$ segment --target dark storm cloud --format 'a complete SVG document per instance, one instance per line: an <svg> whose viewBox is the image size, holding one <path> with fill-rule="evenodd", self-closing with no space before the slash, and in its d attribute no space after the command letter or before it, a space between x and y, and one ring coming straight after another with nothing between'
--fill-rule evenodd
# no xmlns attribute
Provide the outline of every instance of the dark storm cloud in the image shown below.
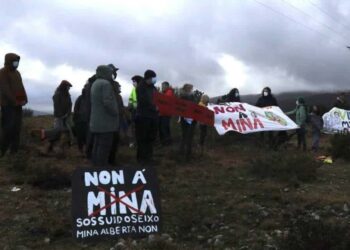
<svg viewBox="0 0 350 250"><path fill-rule="evenodd" d="M126 80L135 74L141 74L147 67L157 71L160 79L168 80L178 86L186 81L193 82L198 88L209 91L211 95L226 93L228 86L224 84L224 71L218 63L219 55L228 54L244 63L249 69L251 80L257 75L266 75L264 79L274 79L273 86L276 91L286 90L285 79L276 79L272 74L277 71L286 72L290 81L302 82L305 88L321 89L332 86L338 89L348 87L348 66L350 62L350 52L345 49L345 40L292 9L281 1L262 1L267 5L318 31L314 32L277 14L253 1L180 1L176 10L150 14L145 10L126 11L118 5L107 6L108 1L96 1L96 8L91 8L92 4L86 6L83 1L12 1L0 0L1 5L0 12L0 32L1 40L26 53L26 55L39 59L50 68L63 64L67 64L77 68L92 71L101 63L112 62L121 68L120 73ZM309 4L299 6L298 1L290 2L350 38L350 32L348 18L344 8L349 7L347 1L323 1L314 3L326 11L338 22L333 21ZM260 88L256 90L252 82L246 89L252 92L260 92ZM170 1L175 7L177 1Z"/></svg>

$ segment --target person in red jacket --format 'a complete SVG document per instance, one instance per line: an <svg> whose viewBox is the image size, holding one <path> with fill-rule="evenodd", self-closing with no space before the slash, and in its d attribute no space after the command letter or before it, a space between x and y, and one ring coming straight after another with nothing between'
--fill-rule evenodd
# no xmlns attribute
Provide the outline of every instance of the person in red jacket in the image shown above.
<svg viewBox="0 0 350 250"><path fill-rule="evenodd" d="M161 144L164 146L170 145L172 143L171 136L171 131L170 127L171 117L160 113L159 120L159 135ZM161 88L162 93L167 96L174 96L174 90L173 90L168 82L163 82Z"/></svg>

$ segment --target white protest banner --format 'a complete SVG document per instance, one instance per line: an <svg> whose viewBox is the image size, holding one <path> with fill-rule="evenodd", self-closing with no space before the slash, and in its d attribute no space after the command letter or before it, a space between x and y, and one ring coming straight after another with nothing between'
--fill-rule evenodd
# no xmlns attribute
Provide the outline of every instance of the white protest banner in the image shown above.
<svg viewBox="0 0 350 250"><path fill-rule="evenodd" d="M245 103L232 102L234 103L226 103L223 105L217 105L211 104L207 107L214 112L215 120L214 125L219 134L222 135L229 131L235 131L244 134L257 132L264 131L276 131L291 130L299 128L288 116L284 114L282 110L278 107L273 106L269 107L261 108Z"/></svg>
<svg viewBox="0 0 350 250"><path fill-rule="evenodd" d="M323 115L324 126L323 129L324 132L329 134L342 133L349 133L350 131L350 111L345 110L337 108L333 108L328 112Z"/></svg>

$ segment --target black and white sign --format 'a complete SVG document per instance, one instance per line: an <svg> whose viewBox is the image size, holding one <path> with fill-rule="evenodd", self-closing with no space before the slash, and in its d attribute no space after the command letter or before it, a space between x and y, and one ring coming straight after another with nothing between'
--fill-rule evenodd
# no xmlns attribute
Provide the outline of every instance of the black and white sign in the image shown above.
<svg viewBox="0 0 350 250"><path fill-rule="evenodd" d="M160 202L158 192L158 185L155 173L152 168L136 168L127 167L115 169L79 168L74 172L72 179L72 200L73 234L76 239L104 238L109 236L114 237L130 236L134 237L152 234L159 233L160 229Z"/></svg>

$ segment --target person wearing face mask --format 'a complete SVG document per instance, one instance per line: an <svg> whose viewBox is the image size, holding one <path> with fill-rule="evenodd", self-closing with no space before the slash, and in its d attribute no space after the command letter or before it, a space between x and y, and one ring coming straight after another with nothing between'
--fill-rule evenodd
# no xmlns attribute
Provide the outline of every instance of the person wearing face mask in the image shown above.
<svg viewBox="0 0 350 250"><path fill-rule="evenodd" d="M91 105L90 130L93 136L92 163L98 167L107 167L114 141L114 135L119 131L120 121L119 123L120 116L117 97L115 90L113 71L110 66L100 65L96 71L96 79L93 83L91 89Z"/></svg>
<svg viewBox="0 0 350 250"><path fill-rule="evenodd" d="M262 94L257 101L256 105L255 106L263 108L264 107L274 106L278 106L277 100L276 99L272 94L271 89L269 87L265 87L262 92Z"/></svg>
<svg viewBox="0 0 350 250"><path fill-rule="evenodd" d="M306 151L306 128L308 117L307 107L305 103L305 101L303 97L299 97L296 101L296 107L295 109L291 111L286 113L288 115L295 115L296 119L296 123L299 127L296 132L297 134L298 145L297 145L299 150L300 149L302 145L304 151Z"/></svg>
<svg viewBox="0 0 350 250"><path fill-rule="evenodd" d="M218 104L228 102L241 102L239 90L237 88L233 88L227 95L225 95L218 99Z"/></svg>
<svg viewBox="0 0 350 250"><path fill-rule="evenodd" d="M157 135L158 119L158 111L153 99L154 94L157 90L155 86L157 81L156 74L153 70L147 70L144 74L144 78L141 82L136 89L137 99L137 103L135 123L136 134L137 148L137 159L140 164L148 164L153 162L153 145Z"/></svg>
<svg viewBox="0 0 350 250"><path fill-rule="evenodd" d="M276 98L272 95L271 89L268 87L266 87L262 90L262 94L261 95L257 101L255 106L262 108L272 106L278 106L278 105ZM274 144L275 139L274 135L275 134L271 131L267 132L262 132L261 135L261 139L264 145L266 142L270 147L274 147L275 142ZM268 141L266 141L266 136L267 134Z"/></svg>
<svg viewBox="0 0 350 250"><path fill-rule="evenodd" d="M184 156L186 161L189 161L192 155L192 147L195 130L197 122L191 118L181 117L180 121L182 133L182 137L180 147L180 155ZM180 91L180 98L191 102L195 102L195 98L193 92L193 85L191 84L184 84L184 85Z"/></svg>
<svg viewBox="0 0 350 250"><path fill-rule="evenodd" d="M20 134L22 123L22 107L27 104L28 101L26 92L22 80L21 73L17 70L21 57L13 53L7 53L5 57L4 67L0 71L0 96L2 136L0 146L0 157L4 156L9 149L12 155L18 152L20 141Z"/></svg>

